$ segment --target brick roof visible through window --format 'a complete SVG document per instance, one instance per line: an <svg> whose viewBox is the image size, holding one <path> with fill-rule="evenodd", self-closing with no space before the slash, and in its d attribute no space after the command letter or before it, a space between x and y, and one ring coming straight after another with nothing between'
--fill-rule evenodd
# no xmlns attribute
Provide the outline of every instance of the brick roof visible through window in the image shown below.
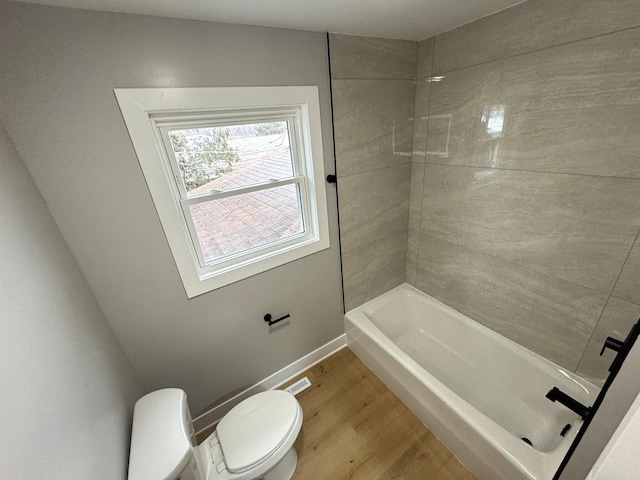
<svg viewBox="0 0 640 480"><path fill-rule="evenodd" d="M191 206L191 212L206 263L226 256L264 245L297 233L301 231L296 185L288 185L197 204ZM209 192L213 190L226 190L293 176L288 136L287 134L229 138L229 143L241 159L233 165L233 170L189 192L191 196Z"/></svg>

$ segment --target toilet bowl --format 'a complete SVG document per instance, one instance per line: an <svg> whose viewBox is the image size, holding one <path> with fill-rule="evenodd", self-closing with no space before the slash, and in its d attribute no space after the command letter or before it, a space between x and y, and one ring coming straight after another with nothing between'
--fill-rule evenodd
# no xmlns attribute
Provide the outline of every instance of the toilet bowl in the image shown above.
<svg viewBox="0 0 640 480"><path fill-rule="evenodd" d="M144 396L135 404L130 453L128 480L288 480L293 476L297 463L297 454L293 445L300 431L303 415L300 405L293 395L284 391L276 390L259 393L239 403L219 422L215 431L200 445L196 445L194 431L185 392L179 389L162 389Z"/></svg>

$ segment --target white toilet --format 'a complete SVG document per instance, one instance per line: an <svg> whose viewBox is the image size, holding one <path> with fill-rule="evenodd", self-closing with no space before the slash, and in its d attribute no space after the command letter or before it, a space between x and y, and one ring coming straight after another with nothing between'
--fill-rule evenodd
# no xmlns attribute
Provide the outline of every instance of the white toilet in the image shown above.
<svg viewBox="0 0 640 480"><path fill-rule="evenodd" d="M297 454L293 445L300 431L303 417L301 406L292 394L284 391L276 390L256 394L237 405L218 423L216 430L200 446L196 445L194 432L185 392L179 389L163 389L147 394L135 404L130 453L128 480L288 480L293 476L297 463Z"/></svg>

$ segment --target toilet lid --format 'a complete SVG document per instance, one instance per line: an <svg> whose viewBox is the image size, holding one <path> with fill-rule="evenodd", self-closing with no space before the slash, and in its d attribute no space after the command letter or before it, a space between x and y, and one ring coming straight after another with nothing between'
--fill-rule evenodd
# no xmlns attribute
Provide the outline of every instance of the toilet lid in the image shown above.
<svg viewBox="0 0 640 480"><path fill-rule="evenodd" d="M243 401L232 409L219 423L216 430L228 471L232 473L240 473L252 468L269 456L282 444L295 424L300 410L299 405L294 396L287 392L279 390L274 390L257 394Z"/></svg>

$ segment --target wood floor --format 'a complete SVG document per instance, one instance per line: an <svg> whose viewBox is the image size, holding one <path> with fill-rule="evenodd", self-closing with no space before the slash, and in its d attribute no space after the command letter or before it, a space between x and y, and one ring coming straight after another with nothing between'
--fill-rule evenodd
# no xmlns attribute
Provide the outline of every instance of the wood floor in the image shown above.
<svg viewBox="0 0 640 480"><path fill-rule="evenodd" d="M402 403L351 351L345 348L302 374L310 379L313 385L297 396L305 414L301 432L297 441L298 464L293 480L344 480L349 479L378 480L474 480L473 476L415 416ZM203 439L210 432L204 432Z"/></svg>

